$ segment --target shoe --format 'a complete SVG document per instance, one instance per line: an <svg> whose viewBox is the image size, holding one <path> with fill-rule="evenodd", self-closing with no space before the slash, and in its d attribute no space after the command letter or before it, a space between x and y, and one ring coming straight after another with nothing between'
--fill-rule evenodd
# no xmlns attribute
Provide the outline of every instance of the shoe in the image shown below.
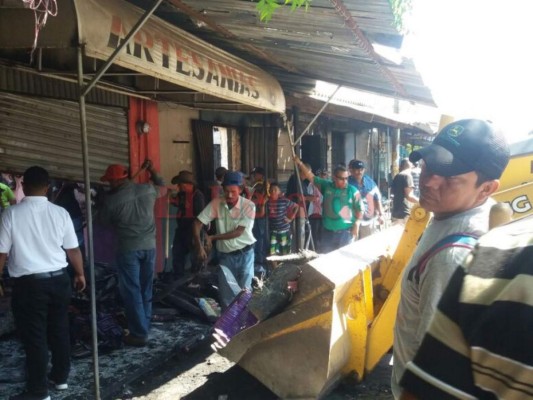
<svg viewBox="0 0 533 400"><path fill-rule="evenodd" d="M51 400L51 397L47 394L43 395L33 394L29 392L25 391L17 395L9 397L9 400Z"/></svg>
<svg viewBox="0 0 533 400"><path fill-rule="evenodd" d="M60 391L69 389L68 388L68 384L66 382L62 383L59 383L49 375L48 378L49 381L53 386L56 390L60 390Z"/></svg>
<svg viewBox="0 0 533 400"><path fill-rule="evenodd" d="M123 336L123 340L124 344L131 346L138 347L142 347L146 346L147 342L146 338L137 337L130 334L128 335Z"/></svg>
<svg viewBox="0 0 533 400"><path fill-rule="evenodd" d="M49 379L50 383L52 384L55 389L60 391L67 390L68 388L68 383L57 383L53 380Z"/></svg>

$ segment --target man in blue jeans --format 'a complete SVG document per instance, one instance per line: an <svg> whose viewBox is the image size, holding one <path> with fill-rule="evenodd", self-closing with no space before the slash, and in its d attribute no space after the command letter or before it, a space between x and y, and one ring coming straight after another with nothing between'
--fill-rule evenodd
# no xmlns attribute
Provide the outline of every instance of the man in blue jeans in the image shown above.
<svg viewBox="0 0 533 400"><path fill-rule="evenodd" d="M112 226L118 239L117 265L118 269L119 289L124 304L126 317L128 321L129 334L123 338L125 344L133 346L142 346L146 345L149 332L152 310L152 289L156 252L156 234L154 212L155 199L159 196L159 190L151 184L136 184L129 180L127 168L121 165L109 165L101 181L110 183L111 189L105 199L104 204L98 218L101 222ZM164 186L163 181L154 169L150 160L146 160L141 168L148 170L152 181L158 186Z"/></svg>
<svg viewBox="0 0 533 400"><path fill-rule="evenodd" d="M231 271L240 287L250 289L254 272L254 247L255 239L252 232L255 215L255 204L241 196L242 178L241 174L237 172L227 172L223 181L224 197L215 198L207 205L194 222L193 233L198 258L202 261L206 261L213 239L216 243L220 265L227 267ZM207 225L215 219L216 224L216 235L206 235L205 249L201 241L200 233L203 225Z"/></svg>

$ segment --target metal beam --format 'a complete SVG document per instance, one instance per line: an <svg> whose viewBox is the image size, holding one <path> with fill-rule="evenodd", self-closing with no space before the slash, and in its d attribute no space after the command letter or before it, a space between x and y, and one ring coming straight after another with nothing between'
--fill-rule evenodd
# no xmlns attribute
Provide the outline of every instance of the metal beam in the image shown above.
<svg viewBox="0 0 533 400"><path fill-rule="evenodd" d="M294 144L298 144L304 135L305 135L312 125L321 114L331 101L335 95L340 89L342 86L339 85L335 90L330 96L327 101L313 118L304 130L300 135L295 141Z"/></svg>
<svg viewBox="0 0 533 400"><path fill-rule="evenodd" d="M81 95L86 96L88 92L92 89L113 63L120 53L133 37L142 27L159 6L163 0L156 0L156 1L149 10L148 9L145 13L134 26L131 31L127 34L122 43L118 46L100 69L95 75L91 81L83 88Z"/></svg>

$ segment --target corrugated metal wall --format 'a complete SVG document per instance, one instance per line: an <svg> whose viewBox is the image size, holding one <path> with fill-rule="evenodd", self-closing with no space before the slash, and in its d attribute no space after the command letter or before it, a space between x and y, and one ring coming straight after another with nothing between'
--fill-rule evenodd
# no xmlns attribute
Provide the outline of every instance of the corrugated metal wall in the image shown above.
<svg viewBox="0 0 533 400"><path fill-rule="evenodd" d="M2 91L66 100L78 101L79 89L76 83L50 77L44 76L40 74L8 67L0 64L0 91ZM87 94L86 102L91 104L106 105L127 108L129 104L129 97L126 95L96 88L95 88ZM76 77L71 77L71 79L76 79Z"/></svg>
<svg viewBox="0 0 533 400"><path fill-rule="evenodd" d="M78 103L74 102L9 94L0 92L0 171L21 173L30 166L39 165L47 169L52 177L82 181L83 177L79 108ZM98 181L109 163L129 164L128 133L126 110L122 108L117 108L87 105L87 116L89 151L91 181Z"/></svg>

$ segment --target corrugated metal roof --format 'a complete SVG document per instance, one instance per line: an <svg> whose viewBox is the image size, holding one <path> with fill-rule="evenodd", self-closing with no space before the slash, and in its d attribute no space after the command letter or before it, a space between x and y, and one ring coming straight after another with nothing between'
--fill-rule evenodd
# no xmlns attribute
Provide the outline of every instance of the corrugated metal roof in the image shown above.
<svg viewBox="0 0 533 400"><path fill-rule="evenodd" d="M280 7L269 23L260 22L256 8L256 2L237 0L166 0L156 13L160 17L201 38L257 65L274 75L287 93L310 93L314 88L314 80L322 80L372 92L427 104L434 105L433 98L410 60L404 60L399 66L381 57L374 51L373 43L399 48L403 39L393 26L394 19L388 0L313 0L307 12L304 8L291 11L289 7ZM128 0L141 7L147 7L146 2L141 0Z"/></svg>

